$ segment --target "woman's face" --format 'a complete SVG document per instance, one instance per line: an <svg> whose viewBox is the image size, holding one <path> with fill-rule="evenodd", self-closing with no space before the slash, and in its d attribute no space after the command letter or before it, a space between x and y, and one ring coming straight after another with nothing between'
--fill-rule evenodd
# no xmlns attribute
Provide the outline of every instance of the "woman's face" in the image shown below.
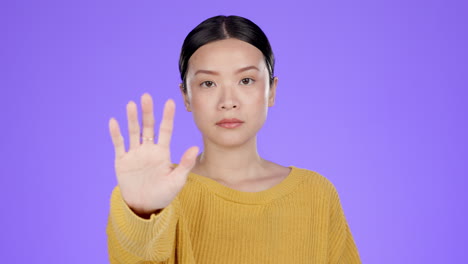
<svg viewBox="0 0 468 264"><path fill-rule="evenodd" d="M269 73L262 52L251 44L237 39L230 38L206 44L198 49L189 60L186 78L187 88L187 94L183 93L185 105L188 111L193 112L194 120L204 139L219 145L232 147L241 145L254 138L266 120L268 108L273 106L277 82L276 77L270 88L269 79ZM234 118L243 121L239 126L232 128L218 124L221 120Z"/></svg>

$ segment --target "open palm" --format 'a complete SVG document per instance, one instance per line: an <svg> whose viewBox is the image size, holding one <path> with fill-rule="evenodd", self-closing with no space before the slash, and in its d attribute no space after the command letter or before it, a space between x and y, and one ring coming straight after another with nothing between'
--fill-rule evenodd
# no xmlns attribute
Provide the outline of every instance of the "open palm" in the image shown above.
<svg viewBox="0 0 468 264"><path fill-rule="evenodd" d="M175 109L175 104L173 100L167 100L164 107L163 116L159 129L159 135L157 145L154 140L154 125L153 102L151 96L146 93L141 96L143 129L141 134L138 120L137 107L135 103L131 101L127 104L127 114L129 134L129 150L125 151L124 139L121 134L118 122L113 117L109 121L109 129L115 151L115 170L119 187L124 200L130 208L139 214L148 214L168 206L184 186L188 174L195 164L196 157L198 153L198 147L194 146L185 151L178 166L174 168L173 164L170 159L170 142L172 134Z"/></svg>

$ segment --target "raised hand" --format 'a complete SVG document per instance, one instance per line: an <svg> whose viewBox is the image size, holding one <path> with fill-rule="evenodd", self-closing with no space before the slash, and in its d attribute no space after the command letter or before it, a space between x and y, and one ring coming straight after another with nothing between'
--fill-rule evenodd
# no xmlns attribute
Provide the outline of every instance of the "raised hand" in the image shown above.
<svg viewBox="0 0 468 264"><path fill-rule="evenodd" d="M148 215L169 205L184 186L188 174L195 164L196 159L199 149L195 146L185 151L178 166L174 168L170 159L170 142L172 134L175 109L175 102L170 99L165 102L162 120L160 124L157 145L154 140L154 125L153 102L150 94L146 93L141 96L143 129L141 136L136 104L131 100L127 105L127 114L129 134L129 150L125 151L124 139L121 134L118 122L113 117L109 121L109 130L115 150L115 170L119 187L124 200L133 211L140 215Z"/></svg>

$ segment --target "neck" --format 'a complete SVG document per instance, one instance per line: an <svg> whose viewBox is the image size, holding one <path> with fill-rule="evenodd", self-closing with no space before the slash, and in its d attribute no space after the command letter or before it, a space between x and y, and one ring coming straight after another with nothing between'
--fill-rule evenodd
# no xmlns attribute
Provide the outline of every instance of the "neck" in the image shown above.
<svg viewBox="0 0 468 264"><path fill-rule="evenodd" d="M239 146L231 147L222 146L209 142L204 139L204 150L197 158L196 164L192 171L196 173L216 180L220 180L228 182L239 182L245 180L257 178L265 168L267 162L259 156L257 149L257 138L255 137L248 142Z"/></svg>

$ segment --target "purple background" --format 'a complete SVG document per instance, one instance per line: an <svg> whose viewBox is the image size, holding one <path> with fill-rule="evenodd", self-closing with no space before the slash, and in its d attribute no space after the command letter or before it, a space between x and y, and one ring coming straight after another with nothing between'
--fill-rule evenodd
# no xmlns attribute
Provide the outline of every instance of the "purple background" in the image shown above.
<svg viewBox="0 0 468 264"><path fill-rule="evenodd" d="M108 131L108 118L115 116L126 131L125 104L130 100L139 100L141 93L150 92L155 98L157 123L159 124L163 102L170 97L176 100L177 107L172 149L173 162L178 162L183 151L194 144L201 145L200 136L189 113L184 110L178 88L179 78L177 65L181 44L187 33L205 18L220 14L245 16L259 25L269 37L277 59L276 73L279 79L276 105L270 111L266 126L259 132L259 151L263 157L284 165L292 165L316 171L330 179L338 189L347 218L364 263L458 263L465 258L468 239L466 210L467 164L467 114L468 6L466 1L232 1L192 1L152 1L3 1L0 5L1 47L0 51L1 123L0 210L1 214L0 263L107 263L106 225L111 191L116 184L113 165L113 149Z"/></svg>

